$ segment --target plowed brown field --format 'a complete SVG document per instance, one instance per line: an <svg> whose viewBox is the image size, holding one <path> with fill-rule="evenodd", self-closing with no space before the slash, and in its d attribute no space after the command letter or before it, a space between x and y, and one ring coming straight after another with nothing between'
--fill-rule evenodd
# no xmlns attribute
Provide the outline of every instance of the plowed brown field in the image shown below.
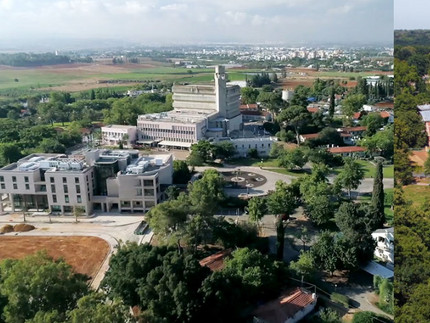
<svg viewBox="0 0 430 323"><path fill-rule="evenodd" d="M49 255L56 259L62 257L76 272L87 275L94 278L108 253L110 248L108 243L101 238L88 236L52 236L48 237L42 236L0 236L0 260L9 258L14 259L19 259L42 250L46 250Z"/></svg>

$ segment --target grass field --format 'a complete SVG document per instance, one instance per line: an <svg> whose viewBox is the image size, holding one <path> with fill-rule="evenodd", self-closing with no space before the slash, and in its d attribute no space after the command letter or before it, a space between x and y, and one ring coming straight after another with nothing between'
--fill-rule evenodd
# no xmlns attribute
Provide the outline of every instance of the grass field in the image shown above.
<svg viewBox="0 0 430 323"><path fill-rule="evenodd" d="M412 201L414 205L418 206L423 204L426 202L430 201L430 186L428 185L409 185L403 187L405 198L407 200Z"/></svg>
<svg viewBox="0 0 430 323"><path fill-rule="evenodd" d="M375 164L371 163L372 162L362 160L358 160L365 172L365 178L373 178L375 175L376 168ZM386 178L394 178L394 167L393 165L383 166L383 177ZM338 174L342 167L337 167L333 169L333 174Z"/></svg>
<svg viewBox="0 0 430 323"><path fill-rule="evenodd" d="M87 275L94 278L110 249L108 243L104 240L98 237L80 236L63 236L59 237L49 236L2 236L0 239L0 260L9 258L14 259L19 259L42 250L46 250L49 255L56 259L62 257L76 272Z"/></svg>
<svg viewBox="0 0 430 323"><path fill-rule="evenodd" d="M52 66L48 66L33 68L22 68L0 67L0 94L8 92L16 93L42 91L51 91L56 90L73 92L105 87L118 87L118 85L125 85L129 88L135 84L146 81L153 81L157 80L164 81L196 83L213 81L213 68L201 69L189 69L181 67L176 68L168 66L154 66L150 64L116 65L102 64L92 63L94 64L76 64ZM246 79L246 73L259 72L259 70L251 69L244 69L240 70L233 70L228 73L230 80L234 81ZM122 83L99 83L106 80L113 81L119 81Z"/></svg>

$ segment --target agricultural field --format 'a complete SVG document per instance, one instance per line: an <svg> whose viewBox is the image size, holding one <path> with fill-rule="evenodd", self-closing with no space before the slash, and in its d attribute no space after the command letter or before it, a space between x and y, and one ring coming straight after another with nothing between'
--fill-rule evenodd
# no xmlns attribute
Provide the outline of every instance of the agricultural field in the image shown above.
<svg viewBox="0 0 430 323"><path fill-rule="evenodd" d="M83 91L98 88L106 88L125 89L145 81L168 81L182 83L194 83L209 82L213 80L213 68L199 69L189 69L182 67L173 67L167 64L148 60L138 64L122 64L114 65L106 61L102 61L86 64L78 64L56 65L33 68L23 68L4 66L0 66L0 95L7 93L15 93L19 94L35 92L65 91L70 92ZM281 88L295 89L298 85L311 86L315 78L330 79L336 79L347 82L345 86L352 87L356 85L356 78L360 76L388 74L384 72L365 72L361 73L320 71L302 68L290 68L286 79L281 82ZM264 71L259 69L235 68L227 71L231 81L242 81L246 80L247 75Z"/></svg>
<svg viewBox="0 0 430 323"><path fill-rule="evenodd" d="M46 250L49 255L56 259L63 258L76 272L87 275L94 278L98 272L110 249L109 244L104 240L98 237L82 236L0 236L0 260L9 258L14 259L19 259L42 250Z"/></svg>

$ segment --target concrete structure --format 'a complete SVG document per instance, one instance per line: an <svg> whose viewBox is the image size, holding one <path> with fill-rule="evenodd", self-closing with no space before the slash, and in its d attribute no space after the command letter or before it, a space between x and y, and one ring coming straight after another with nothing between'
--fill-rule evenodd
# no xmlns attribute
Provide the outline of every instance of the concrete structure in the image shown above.
<svg viewBox="0 0 430 323"><path fill-rule="evenodd" d="M427 104L423 105L418 105L418 108L423 120L425 124L425 127L426 133L429 139L427 146L429 146L430 148L430 104Z"/></svg>
<svg viewBox="0 0 430 323"><path fill-rule="evenodd" d="M287 102L291 101L293 99L294 95L294 91L291 89L289 90L283 90L282 93L282 100L286 101Z"/></svg>
<svg viewBox="0 0 430 323"><path fill-rule="evenodd" d="M236 85L227 85L227 76L223 66L216 66L214 77L214 84L186 85L174 85L172 90L173 94L173 111L163 113L143 115L139 116L137 121L138 135L138 141L141 143L156 143L161 146L170 147L189 147L201 139L213 137L221 137L230 136L234 133L238 133L242 126L242 116L239 109L240 101L240 87Z"/></svg>
<svg viewBox="0 0 430 323"><path fill-rule="evenodd" d="M256 149L260 157L267 157L272 149L274 143L278 141L278 137L252 137L248 138L218 138L212 142L229 141L235 146L236 152L237 157L247 157L250 149Z"/></svg>
<svg viewBox="0 0 430 323"><path fill-rule="evenodd" d="M384 229L379 229L373 232L372 235L373 239L376 240L377 245L376 246L374 253L375 256L383 261L394 265L394 227Z"/></svg>
<svg viewBox="0 0 430 323"><path fill-rule="evenodd" d="M114 210L121 212L145 212L162 200L162 194L161 185L168 185L172 183L173 167L173 155L166 155L143 157L138 155L138 151L129 151L99 149L86 151L82 156L67 156L63 154L33 154L0 169L0 213L4 211L5 207L9 207L11 211L31 209L40 210L48 210L53 213L64 214L73 213L74 208L78 207L87 215L92 213L94 208L107 212Z"/></svg>
<svg viewBox="0 0 430 323"><path fill-rule="evenodd" d="M115 146L119 145L121 141L125 147L130 147L136 142L137 136L137 130L136 126L122 125L109 125L101 128L102 136L102 145Z"/></svg>

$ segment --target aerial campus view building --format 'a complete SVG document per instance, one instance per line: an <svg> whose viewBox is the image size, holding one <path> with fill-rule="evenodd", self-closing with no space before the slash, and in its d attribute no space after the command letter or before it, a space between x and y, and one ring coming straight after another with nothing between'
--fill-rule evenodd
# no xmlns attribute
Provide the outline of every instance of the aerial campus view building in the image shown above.
<svg viewBox="0 0 430 323"><path fill-rule="evenodd" d="M240 109L240 86L227 83L228 79L224 66L215 66L214 83L206 84L180 85L174 85L172 89L173 95L173 110L168 112L140 115L137 120L137 126L111 125L102 128L102 144L113 145L122 141L129 146L136 144L173 148L188 149L200 140L207 139L218 141L231 141L235 147L238 155L245 156L248 150L252 148L257 149L260 156L267 156L270 151L273 142L278 140L274 137L250 135L244 131L243 116Z"/></svg>
<svg viewBox="0 0 430 323"><path fill-rule="evenodd" d="M85 215L91 214L95 209L104 212L145 212L162 200L162 185L168 185L172 183L173 166L173 155L162 155L140 156L137 150L122 150L90 149L78 155L69 156L62 154L32 154L0 169L0 194L9 197L0 201L0 213L9 208L13 212L17 209L22 209L48 210L53 213L64 214L69 214L73 212L75 207L80 207Z"/></svg>

